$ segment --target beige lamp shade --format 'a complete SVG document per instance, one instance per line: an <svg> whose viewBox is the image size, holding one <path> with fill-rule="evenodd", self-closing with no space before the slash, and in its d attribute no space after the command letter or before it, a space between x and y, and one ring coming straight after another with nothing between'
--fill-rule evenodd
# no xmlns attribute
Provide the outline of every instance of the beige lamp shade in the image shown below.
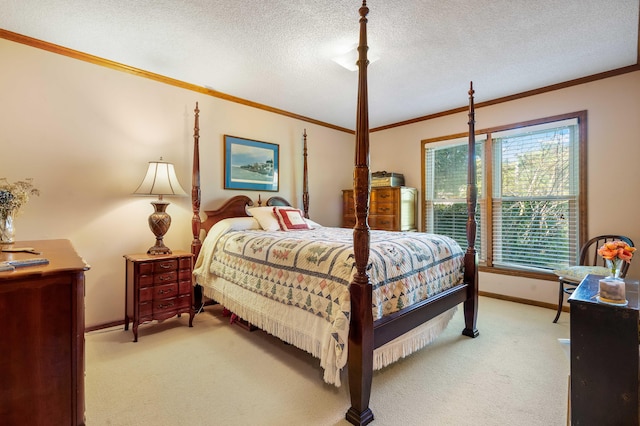
<svg viewBox="0 0 640 426"><path fill-rule="evenodd" d="M155 162L149 162L148 170L142 182L134 193L141 195L159 195L161 200L163 195L173 195L184 196L188 195L181 186L177 178L173 164L160 161Z"/></svg>
<svg viewBox="0 0 640 426"><path fill-rule="evenodd" d="M155 211L150 215L148 220L149 226L156 238L156 244L148 249L148 254L156 255L171 254L171 250L164 245L163 238L170 226L171 222L171 217L166 212L169 202L163 200L163 195L174 196L183 196L188 195L181 186L177 178L173 164L161 161L149 162L148 170L142 182L133 194L142 195L158 195L158 200L151 202L154 207Z"/></svg>

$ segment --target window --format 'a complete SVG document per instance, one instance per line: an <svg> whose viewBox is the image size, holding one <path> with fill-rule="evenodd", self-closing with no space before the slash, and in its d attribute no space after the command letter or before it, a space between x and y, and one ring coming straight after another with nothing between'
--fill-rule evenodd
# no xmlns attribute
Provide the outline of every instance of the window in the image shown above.
<svg viewBox="0 0 640 426"><path fill-rule="evenodd" d="M458 242L464 249L467 245L466 232L467 212L466 195L467 187L468 137L463 137L432 144L425 152L425 213L426 225L422 228L431 233L448 235ZM477 230L477 235L482 235L484 211L482 202L483 196L483 155L484 139L476 136L476 162L479 205L476 210ZM476 248L482 259L482 237L476 241Z"/></svg>
<svg viewBox="0 0 640 426"><path fill-rule="evenodd" d="M481 131L476 137L476 154L478 193L477 221L478 227L476 246L482 265L492 268L530 273L547 273L557 268L576 264L580 243L585 240L586 221L584 187L586 180L586 111ZM424 202L423 229L429 232L449 235L466 248L466 196L467 146L466 138L449 138L424 142Z"/></svg>

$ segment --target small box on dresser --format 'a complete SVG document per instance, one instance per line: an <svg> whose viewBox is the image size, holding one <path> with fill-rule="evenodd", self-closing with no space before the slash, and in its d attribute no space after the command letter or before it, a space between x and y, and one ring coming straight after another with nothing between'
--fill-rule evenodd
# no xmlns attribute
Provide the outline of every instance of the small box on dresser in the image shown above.
<svg viewBox="0 0 640 426"><path fill-rule="evenodd" d="M138 326L143 323L155 320L162 321L186 313L190 314L189 324L191 328L195 313L192 306L193 296L192 276L193 266L193 254L182 251L175 251L171 254L165 255L131 254L125 255L126 263L125 320L125 330L128 330L130 319L132 323L132 327L135 343L138 339Z"/></svg>

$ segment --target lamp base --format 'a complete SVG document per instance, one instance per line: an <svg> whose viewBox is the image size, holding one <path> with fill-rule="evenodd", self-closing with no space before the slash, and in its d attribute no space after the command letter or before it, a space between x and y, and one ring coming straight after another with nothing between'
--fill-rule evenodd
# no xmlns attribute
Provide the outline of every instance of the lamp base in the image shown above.
<svg viewBox="0 0 640 426"><path fill-rule="evenodd" d="M150 203L154 206L155 211L150 215L148 220L149 226L156 238L156 244L148 249L147 254L154 255L158 255L171 254L172 252L168 247L164 245L163 238L170 226L171 222L171 218L165 210L170 203L162 200L158 200Z"/></svg>
<svg viewBox="0 0 640 426"><path fill-rule="evenodd" d="M156 244L148 249L147 254L152 255L161 255L172 254L172 251L168 247L164 245L162 241L156 241Z"/></svg>

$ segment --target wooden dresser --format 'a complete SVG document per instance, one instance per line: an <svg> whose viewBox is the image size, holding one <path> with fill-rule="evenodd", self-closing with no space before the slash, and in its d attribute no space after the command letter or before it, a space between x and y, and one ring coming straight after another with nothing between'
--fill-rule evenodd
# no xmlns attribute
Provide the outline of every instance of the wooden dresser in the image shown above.
<svg viewBox="0 0 640 426"><path fill-rule="evenodd" d="M596 299L599 289L600 276L587 275L568 300L570 305L570 424L575 425L638 425L640 405L639 395L639 305L638 280L625 279L628 306L615 306L599 303Z"/></svg>
<svg viewBox="0 0 640 426"><path fill-rule="evenodd" d="M0 324L0 425L84 425L84 272L90 268L76 252L68 240L15 241L12 247L31 247L42 254L38 255L26 253L0 253L0 261L45 258L49 260L50 264L18 268L14 271L0 272L0 312L4 315Z"/></svg>
<svg viewBox="0 0 640 426"><path fill-rule="evenodd" d="M417 197L417 189L408 187L373 187L371 190L369 214L369 229L395 231L417 231L416 223ZM343 214L342 227L349 228L354 228L356 219L353 194L353 190L343 190Z"/></svg>
<svg viewBox="0 0 640 426"><path fill-rule="evenodd" d="M174 251L173 254L163 255L135 254L125 255L126 263L125 321L125 330L127 330L131 319L133 324L134 343L138 341L138 326L145 322L155 320L163 320L186 313L190 314L189 326L191 327L195 313L192 307L192 288L193 254L182 251Z"/></svg>

